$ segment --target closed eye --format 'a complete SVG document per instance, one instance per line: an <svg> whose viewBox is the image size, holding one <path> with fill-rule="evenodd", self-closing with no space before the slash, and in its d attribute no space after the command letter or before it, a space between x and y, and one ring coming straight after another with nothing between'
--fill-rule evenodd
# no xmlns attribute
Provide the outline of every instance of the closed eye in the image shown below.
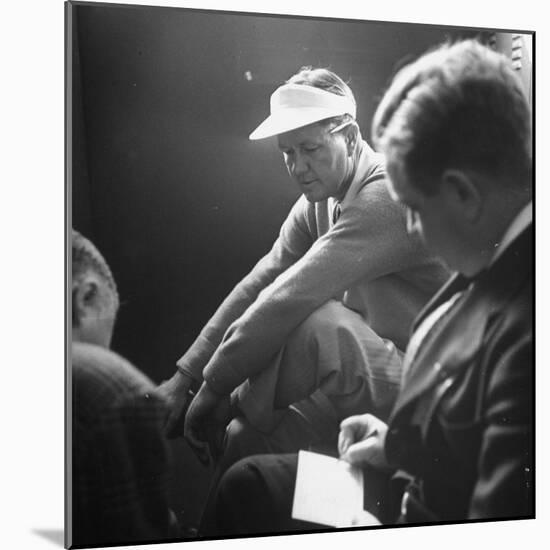
<svg viewBox="0 0 550 550"><path fill-rule="evenodd" d="M312 142L308 143L302 144L302 149L304 152L309 154L314 153L319 151L323 148L323 144L321 143L315 142Z"/></svg>

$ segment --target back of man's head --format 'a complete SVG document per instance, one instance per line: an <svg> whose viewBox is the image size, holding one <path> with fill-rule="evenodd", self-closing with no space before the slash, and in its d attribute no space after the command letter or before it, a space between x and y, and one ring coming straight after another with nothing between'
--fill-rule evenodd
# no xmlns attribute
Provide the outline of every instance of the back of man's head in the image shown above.
<svg viewBox="0 0 550 550"><path fill-rule="evenodd" d="M532 161L531 150L531 115L523 85L508 58L472 39L452 45L445 45L423 56L400 71L396 76L380 104L374 117L372 133L375 144L386 153L389 170L393 164L399 166L413 185L427 194L433 194L443 172L448 169L471 170L513 192L529 193Z"/></svg>
<svg viewBox="0 0 550 550"><path fill-rule="evenodd" d="M119 299L116 284L111 271L105 259L93 244L76 230L72 230L72 318L73 340L89 342L108 347L111 339L115 319L119 304Z"/></svg>

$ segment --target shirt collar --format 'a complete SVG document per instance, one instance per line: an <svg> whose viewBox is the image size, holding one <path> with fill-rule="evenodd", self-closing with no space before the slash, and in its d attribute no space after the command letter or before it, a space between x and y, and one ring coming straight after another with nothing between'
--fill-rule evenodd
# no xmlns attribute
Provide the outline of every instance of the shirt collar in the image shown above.
<svg viewBox="0 0 550 550"><path fill-rule="evenodd" d="M500 243L497 243L498 248L496 250L491 261L492 265L496 260L515 239L532 221L532 201L530 201L516 216L501 239Z"/></svg>
<svg viewBox="0 0 550 550"><path fill-rule="evenodd" d="M361 149L354 176L344 195L340 201L333 200L340 203L347 203L353 200L356 194L356 190L363 182L372 162L372 155L374 151L368 144L366 141L362 140L361 145Z"/></svg>

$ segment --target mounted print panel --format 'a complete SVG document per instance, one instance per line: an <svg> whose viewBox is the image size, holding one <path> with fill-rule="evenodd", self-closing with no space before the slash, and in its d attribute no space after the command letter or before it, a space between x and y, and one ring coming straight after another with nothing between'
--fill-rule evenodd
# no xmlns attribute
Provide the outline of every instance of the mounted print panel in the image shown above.
<svg viewBox="0 0 550 550"><path fill-rule="evenodd" d="M68 1L66 5L67 113L67 239L71 328L67 335L66 547L75 548L246 537L493 520L533 518L533 410L531 184L531 123L534 32L505 30ZM424 67L414 62L429 51Z"/></svg>

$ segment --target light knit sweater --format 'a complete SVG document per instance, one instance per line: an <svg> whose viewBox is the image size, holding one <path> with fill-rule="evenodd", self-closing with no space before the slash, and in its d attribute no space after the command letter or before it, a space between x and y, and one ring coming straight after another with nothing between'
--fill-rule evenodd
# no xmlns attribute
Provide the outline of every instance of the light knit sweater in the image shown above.
<svg viewBox="0 0 550 550"><path fill-rule="evenodd" d="M332 224L333 198L310 204L302 195L294 204L272 248L230 293L177 364L179 369L199 380L203 377L216 393L227 394L248 378L260 372L283 345L291 332L314 311L330 299L339 299L349 308L361 313L366 321L379 336L391 340L399 349L405 349L413 319L428 300L448 278L449 272L426 251L418 238L407 234L405 209L390 198L385 181L386 176L383 157L364 143L355 176L341 203L341 214L336 224Z"/></svg>

